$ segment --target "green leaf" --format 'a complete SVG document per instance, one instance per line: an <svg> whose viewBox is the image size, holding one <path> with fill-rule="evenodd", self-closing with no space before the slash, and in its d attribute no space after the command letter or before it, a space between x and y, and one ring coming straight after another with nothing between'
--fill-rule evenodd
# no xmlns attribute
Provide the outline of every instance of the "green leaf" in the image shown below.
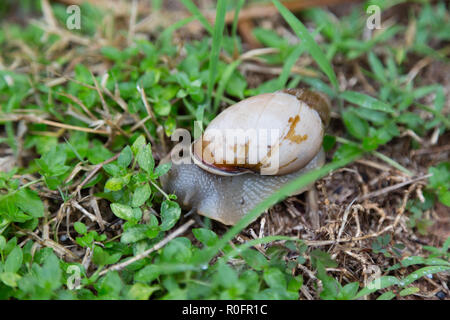
<svg viewBox="0 0 450 320"><path fill-rule="evenodd" d="M99 246L95 245L94 247L93 254L93 263L98 266L103 266L107 264L109 256L110 255Z"/></svg>
<svg viewBox="0 0 450 320"><path fill-rule="evenodd" d="M11 287L17 287L17 283L21 278L21 276L15 273L9 272L4 272L0 274L0 280L7 285Z"/></svg>
<svg viewBox="0 0 450 320"><path fill-rule="evenodd" d="M178 203L168 200L166 200L162 203L161 208L161 218L162 222L160 227L162 231L166 231L172 228L178 220L180 216L181 212L181 208L179 207Z"/></svg>
<svg viewBox="0 0 450 320"><path fill-rule="evenodd" d="M118 61L122 60L122 52L118 49L114 47L108 46L106 46L101 48L101 52L105 57L114 61Z"/></svg>
<svg viewBox="0 0 450 320"><path fill-rule="evenodd" d="M261 270L265 268L270 264L263 254L256 250L251 249L247 249L241 253L242 256L248 265L252 268L256 270Z"/></svg>
<svg viewBox="0 0 450 320"><path fill-rule="evenodd" d="M119 275L116 271L112 271L107 273L105 277L104 277L99 281L96 286L97 287L98 295L100 299L120 299L120 292L123 287L123 283Z"/></svg>
<svg viewBox="0 0 450 320"><path fill-rule="evenodd" d="M0 235L0 251L3 251L5 249L6 245L6 240L4 236Z"/></svg>
<svg viewBox="0 0 450 320"><path fill-rule="evenodd" d="M111 203L110 207L114 214L118 217L124 220L128 220L139 221L142 216L142 212L137 208L134 209L130 206L118 203Z"/></svg>
<svg viewBox="0 0 450 320"><path fill-rule="evenodd" d="M139 207L143 205L149 198L151 194L151 189L148 183L143 184L145 185L140 186L134 191L132 201L132 206L135 207Z"/></svg>
<svg viewBox="0 0 450 320"><path fill-rule="evenodd" d="M420 269L413 272L404 278L400 283L401 286L406 286L417 280L422 277L431 275L435 273L448 271L450 268L449 266L427 266L429 267L424 267Z"/></svg>
<svg viewBox="0 0 450 320"><path fill-rule="evenodd" d="M170 137L175 131L177 127L176 119L173 117L169 116L164 122L164 128L166 135L166 136Z"/></svg>
<svg viewBox="0 0 450 320"><path fill-rule="evenodd" d="M116 191L120 190L126 185L129 183L131 176L131 174L127 174L127 175L120 177L113 177L107 180L107 181L105 184L105 188L111 191Z"/></svg>
<svg viewBox="0 0 450 320"><path fill-rule="evenodd" d="M416 293L420 291L420 289L416 287L409 287L404 289L399 292L399 295L403 297L409 295Z"/></svg>
<svg viewBox="0 0 450 320"><path fill-rule="evenodd" d="M169 101L165 100L161 100L154 104L153 108L154 108L156 114L160 116L166 116L170 114L171 109L171 105Z"/></svg>
<svg viewBox="0 0 450 320"><path fill-rule="evenodd" d="M385 83L387 80L385 74L384 68L381 62L375 54L371 51L368 54L368 60L371 67L379 81L382 81L380 82Z"/></svg>
<svg viewBox="0 0 450 320"><path fill-rule="evenodd" d="M400 282L396 277L390 276L382 276L378 278L373 280L364 288L358 292L359 293L355 296L355 300L366 295L377 291L391 286L400 284Z"/></svg>
<svg viewBox="0 0 450 320"><path fill-rule="evenodd" d="M144 136L142 135L140 135L134 142L132 146L131 145L131 149L134 155L136 156L141 149L146 145L146 140Z"/></svg>
<svg viewBox="0 0 450 320"><path fill-rule="evenodd" d="M85 224L81 222L75 222L74 224L74 228L79 234L83 235L87 233L87 228Z"/></svg>
<svg viewBox="0 0 450 320"><path fill-rule="evenodd" d="M289 281L288 286L288 291L296 292L297 293L301 288L303 284L303 278L301 275L297 275L299 276L294 277Z"/></svg>
<svg viewBox="0 0 450 320"><path fill-rule="evenodd" d="M155 173L156 177L159 177L167 173L170 169L172 165L172 163L170 162L166 163L157 165L159 166L155 169Z"/></svg>
<svg viewBox="0 0 450 320"><path fill-rule="evenodd" d="M221 262L219 262L215 276L215 282L225 288L229 288L231 287L238 282L238 278L237 274L235 270L225 263Z"/></svg>
<svg viewBox="0 0 450 320"><path fill-rule="evenodd" d="M277 0L272 0L274 4L277 8L280 13L301 40L304 47L310 54L322 70L328 77L333 86L337 89L338 85L337 79L334 71L330 63L318 45L310 34L307 29L300 20L297 19L294 14L293 14Z"/></svg>
<svg viewBox="0 0 450 320"><path fill-rule="evenodd" d="M361 107L380 111L392 113L394 112L394 109L389 105L379 100L365 94L353 91L346 91L341 93L341 97L345 100L351 103L361 106Z"/></svg>
<svg viewBox="0 0 450 320"><path fill-rule="evenodd" d="M346 300L351 300L354 298L358 291L359 287L359 283L357 282L353 282L345 285L339 293L340 298Z"/></svg>
<svg viewBox="0 0 450 320"><path fill-rule="evenodd" d="M263 276L264 280L269 287L272 288L278 288L285 289L287 286L287 284L285 276L278 268L268 268L268 269L264 271Z"/></svg>
<svg viewBox="0 0 450 320"><path fill-rule="evenodd" d="M450 162L444 162L439 164L435 167L430 167L429 169L429 173L433 175L429 178L430 186L437 189L441 188L446 188L450 186Z"/></svg>
<svg viewBox="0 0 450 320"><path fill-rule="evenodd" d="M142 269L135 273L134 277L135 281L147 283L149 283L156 279L160 274L160 269L157 265L149 264Z"/></svg>
<svg viewBox="0 0 450 320"><path fill-rule="evenodd" d="M122 180L123 179L114 177L109 179L108 180L105 184L105 188L111 191L118 191L122 189L124 185Z"/></svg>
<svg viewBox="0 0 450 320"><path fill-rule="evenodd" d="M447 253L448 249L449 251L450 243L450 235L445 241L442 247L442 251L440 252Z"/></svg>
<svg viewBox="0 0 450 320"><path fill-rule="evenodd" d="M392 291L388 291L384 293L377 298L377 300L390 300L394 298L395 297L396 297L395 293L392 292Z"/></svg>
<svg viewBox="0 0 450 320"><path fill-rule="evenodd" d="M129 299L134 300L148 300L150 296L151 296L153 292L160 290L160 286L148 286L147 284L139 283L134 283L136 284L132 285L127 294Z"/></svg>
<svg viewBox="0 0 450 320"><path fill-rule="evenodd" d="M192 256L192 248L191 250L192 245L189 239L184 237L179 237L170 241L163 250L161 257L161 262L174 263L184 263L189 261Z"/></svg>
<svg viewBox="0 0 450 320"><path fill-rule="evenodd" d="M202 228L195 228L197 229L192 229L192 231L196 239L206 246L212 246L218 241L218 237L217 234L212 231L208 229Z"/></svg>
<svg viewBox="0 0 450 320"><path fill-rule="evenodd" d="M126 229L122 234L121 238L121 242L127 244L136 242L148 238L147 233L149 229L149 225L139 224L138 225L132 226Z"/></svg>
<svg viewBox="0 0 450 320"><path fill-rule="evenodd" d="M85 247L90 247L93 242L94 242L95 238L95 231L92 231L87 233L81 237L77 237L76 240L76 241L80 246Z"/></svg>
<svg viewBox="0 0 450 320"><path fill-rule="evenodd" d="M429 167L429 171L432 175L429 179L429 185L437 191L439 201L445 205L450 207L450 162L444 162L439 164L435 167Z"/></svg>
<svg viewBox="0 0 450 320"><path fill-rule="evenodd" d="M326 152L329 151L335 146L336 142L336 137L328 135L325 135L323 141L323 147Z"/></svg>
<svg viewBox="0 0 450 320"><path fill-rule="evenodd" d="M244 90L245 90L247 86L247 82L243 76L239 73L235 73L233 77L233 81L229 81L227 82L226 91L229 95L236 97L240 99L244 99Z"/></svg>
<svg viewBox="0 0 450 320"><path fill-rule="evenodd" d="M22 251L20 247L16 246L9 254L5 262L4 268L5 272L8 272L15 273L18 271L22 264L23 259L23 255Z"/></svg>
<svg viewBox="0 0 450 320"><path fill-rule="evenodd" d="M22 188L15 194L16 200L16 204L20 209L29 214L33 217L38 218L43 217L44 213L44 207L42 201L37 193L28 188Z"/></svg>
<svg viewBox="0 0 450 320"><path fill-rule="evenodd" d="M316 268L318 267L318 263L319 263L325 267L329 267L333 268L337 267L337 263L331 258L330 254L324 251L318 249L314 249L310 254L311 260L312 265Z"/></svg>
<svg viewBox="0 0 450 320"><path fill-rule="evenodd" d="M145 170L148 173L152 173L154 166L154 161L150 145L149 144L144 147L140 149L137 155L137 160L139 165L141 169Z"/></svg>
<svg viewBox="0 0 450 320"><path fill-rule="evenodd" d="M369 125L366 120L360 118L352 111L344 111L342 114L342 118L345 125L351 135L361 140L365 138L368 134L369 130Z"/></svg>
<svg viewBox="0 0 450 320"><path fill-rule="evenodd" d="M111 163L104 165L103 168L108 174L114 177L118 177L123 169L122 169L117 165L114 163Z"/></svg>
<svg viewBox="0 0 450 320"><path fill-rule="evenodd" d="M138 82L142 88L148 89L155 85L159 82L160 75L160 71L150 70L151 71L147 71L144 75L142 75L138 81Z"/></svg>
<svg viewBox="0 0 450 320"><path fill-rule="evenodd" d="M133 154L131 148L128 146L126 146L121 152L118 158L118 165L123 168L127 168L130 164L132 160Z"/></svg>
<svg viewBox="0 0 450 320"><path fill-rule="evenodd" d="M450 190L440 190L438 194L438 198L441 203L449 207L450 207Z"/></svg>
<svg viewBox="0 0 450 320"><path fill-rule="evenodd" d="M93 164L98 164L112 157L113 157L114 154L106 148L103 145L99 140L95 140L92 142L92 146L88 149L87 153L87 157L89 161Z"/></svg>
<svg viewBox="0 0 450 320"><path fill-rule="evenodd" d="M16 200L14 196L7 195L8 196L0 197L0 212L4 218L8 220L9 221L22 223L33 218L28 215L27 215L20 210L16 204Z"/></svg>
<svg viewBox="0 0 450 320"><path fill-rule="evenodd" d="M383 112L371 109L363 108L352 108L351 110L355 112L360 118L365 119L372 122L373 123L381 126L387 123L389 119L389 115Z"/></svg>

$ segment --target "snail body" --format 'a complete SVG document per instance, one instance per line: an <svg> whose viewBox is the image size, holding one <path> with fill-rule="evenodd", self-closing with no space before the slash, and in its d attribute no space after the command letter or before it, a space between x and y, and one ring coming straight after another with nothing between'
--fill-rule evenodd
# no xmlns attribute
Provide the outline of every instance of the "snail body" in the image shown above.
<svg viewBox="0 0 450 320"><path fill-rule="evenodd" d="M181 206L187 209L194 209L200 214L228 225L233 225L265 198L299 176L323 165L325 160L322 142L325 128L329 120L330 107L327 99L320 94L307 90L293 89L255 96L246 99L228 108L218 115L208 126L200 139L193 142L190 155L194 163L173 163L169 173L161 177L162 188L167 192L176 194ZM267 132L260 136L247 134L241 139L234 139L230 144L223 133L228 130L250 132ZM311 186L307 186L293 193L300 194ZM162 162L171 161L169 154Z"/></svg>
<svg viewBox="0 0 450 320"><path fill-rule="evenodd" d="M173 165L169 173L161 177L163 186L166 192L175 193L181 206L186 209L190 209L195 208L198 214L202 215L221 222L227 225L234 225L247 213L265 198L289 182L301 175L315 168L322 166L325 158L323 150L320 150L318 154L303 168L291 174L270 176L271 175L260 175L255 173L233 176L223 176L214 174L207 172L194 164L187 164ZM307 186L291 195L300 194L311 187Z"/></svg>

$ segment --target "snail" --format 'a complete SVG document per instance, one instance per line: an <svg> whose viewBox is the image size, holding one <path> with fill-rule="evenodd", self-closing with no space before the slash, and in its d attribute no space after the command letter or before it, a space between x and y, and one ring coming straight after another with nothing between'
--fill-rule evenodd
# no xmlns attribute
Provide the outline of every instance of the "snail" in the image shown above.
<svg viewBox="0 0 450 320"><path fill-rule="evenodd" d="M324 131L330 119L330 103L323 94L304 89L288 89L259 95L245 99L227 108L211 121L200 138L192 143L189 156L194 163L173 163L168 173L161 177L161 185L166 192L175 194L182 207L195 210L199 214L221 222L227 225L234 225L257 204L287 183L301 175L324 164L325 157L322 145ZM170 162L175 148L161 162ZM302 193L311 187L307 186L296 191L293 195Z"/></svg>

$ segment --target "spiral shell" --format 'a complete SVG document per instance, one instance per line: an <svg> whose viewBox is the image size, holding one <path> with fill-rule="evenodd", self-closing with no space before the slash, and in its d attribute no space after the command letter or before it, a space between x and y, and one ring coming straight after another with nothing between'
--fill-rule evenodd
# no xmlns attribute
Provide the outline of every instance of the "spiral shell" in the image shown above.
<svg viewBox="0 0 450 320"><path fill-rule="evenodd" d="M272 93L261 94L241 101L224 110L209 124L201 138L193 142L192 157L197 165L208 172L220 175L230 176L253 172L265 175L282 175L294 172L302 168L310 162L320 150L325 128L329 121L330 113L330 105L328 99L321 94L303 89L291 89Z"/></svg>

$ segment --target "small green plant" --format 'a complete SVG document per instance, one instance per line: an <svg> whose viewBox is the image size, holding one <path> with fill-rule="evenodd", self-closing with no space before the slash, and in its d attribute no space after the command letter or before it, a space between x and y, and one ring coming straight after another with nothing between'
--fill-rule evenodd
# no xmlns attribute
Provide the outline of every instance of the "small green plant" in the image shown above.
<svg viewBox="0 0 450 320"><path fill-rule="evenodd" d="M429 173L433 175L429 179L429 187L434 190L437 196L439 201L446 206L450 207L450 162L442 162L436 166L429 168Z"/></svg>

